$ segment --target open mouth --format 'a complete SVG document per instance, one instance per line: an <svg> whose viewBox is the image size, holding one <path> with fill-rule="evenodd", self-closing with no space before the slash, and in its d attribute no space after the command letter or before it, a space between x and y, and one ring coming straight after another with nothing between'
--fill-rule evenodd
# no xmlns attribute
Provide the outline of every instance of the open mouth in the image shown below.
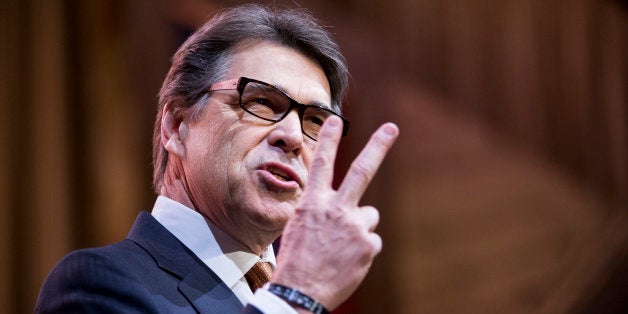
<svg viewBox="0 0 628 314"><path fill-rule="evenodd" d="M281 176L283 175L275 174L273 173L274 176L280 180L285 181L293 181L291 180L287 177Z"/></svg>
<svg viewBox="0 0 628 314"><path fill-rule="evenodd" d="M283 173L279 172L278 172L274 169L268 169L269 172L278 179L282 181L295 181L287 175Z"/></svg>
<svg viewBox="0 0 628 314"><path fill-rule="evenodd" d="M273 184L273 182L280 187L287 188L297 188L303 185L302 184L300 178L292 169L288 167L278 163L267 163L263 165L258 169L266 173L266 176L270 179L272 178L269 183Z"/></svg>

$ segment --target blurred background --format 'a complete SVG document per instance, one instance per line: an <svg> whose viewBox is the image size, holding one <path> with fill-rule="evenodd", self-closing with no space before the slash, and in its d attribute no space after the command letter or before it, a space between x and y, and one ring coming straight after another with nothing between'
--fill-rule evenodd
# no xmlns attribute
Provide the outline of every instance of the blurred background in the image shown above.
<svg viewBox="0 0 628 314"><path fill-rule="evenodd" d="M261 1L261 3L310 9L334 35L348 59L353 78L345 109L353 127L341 150L341 169L345 169L380 123L393 120L400 126L401 136L362 201L379 207L384 248L361 288L337 313L627 313L628 285L628 6L624 0L371 0L299 1ZM179 0L88 1L70 0L4 0L0 5L0 308L7 313L30 313L45 275L61 257L76 248L101 245L123 239L139 210L150 210L155 197L151 188L151 135L158 90L169 66L169 58L188 34L219 9L239 1Z"/></svg>

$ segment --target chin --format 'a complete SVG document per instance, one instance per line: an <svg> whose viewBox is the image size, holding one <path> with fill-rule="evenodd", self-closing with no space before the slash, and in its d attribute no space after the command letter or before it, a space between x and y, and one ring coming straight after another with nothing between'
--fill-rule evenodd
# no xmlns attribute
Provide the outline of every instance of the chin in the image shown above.
<svg viewBox="0 0 628 314"><path fill-rule="evenodd" d="M288 221L293 217L294 213L294 204L291 202L273 202L269 204L267 203L260 206L256 208L258 208L252 216L256 222L261 225L267 227L264 229L271 230L283 230Z"/></svg>

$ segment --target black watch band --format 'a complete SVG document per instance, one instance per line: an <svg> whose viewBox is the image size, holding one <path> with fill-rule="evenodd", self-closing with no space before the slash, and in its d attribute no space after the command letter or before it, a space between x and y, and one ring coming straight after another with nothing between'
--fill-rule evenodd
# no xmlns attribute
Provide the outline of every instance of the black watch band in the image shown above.
<svg viewBox="0 0 628 314"><path fill-rule="evenodd" d="M315 314L328 314L329 312L324 306L312 298L296 289L272 283L267 286L267 290L288 302L308 310Z"/></svg>

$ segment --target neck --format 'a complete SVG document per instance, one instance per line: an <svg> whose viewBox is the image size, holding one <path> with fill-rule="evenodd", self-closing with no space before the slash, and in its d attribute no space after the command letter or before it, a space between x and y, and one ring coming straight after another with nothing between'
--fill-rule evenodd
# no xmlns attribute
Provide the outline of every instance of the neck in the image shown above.
<svg viewBox="0 0 628 314"><path fill-rule="evenodd" d="M259 256L264 252L281 233L281 230L272 232L261 230L242 221L230 221L240 219L232 216L220 218L217 213L226 211L222 211L215 208L201 208L188 191L187 184L173 167L166 167L163 184L160 191L160 195L167 197L184 205L201 214L211 226L212 230L217 230L216 236L221 238L218 242L223 252L244 251L250 252ZM216 204L220 202L212 202Z"/></svg>

